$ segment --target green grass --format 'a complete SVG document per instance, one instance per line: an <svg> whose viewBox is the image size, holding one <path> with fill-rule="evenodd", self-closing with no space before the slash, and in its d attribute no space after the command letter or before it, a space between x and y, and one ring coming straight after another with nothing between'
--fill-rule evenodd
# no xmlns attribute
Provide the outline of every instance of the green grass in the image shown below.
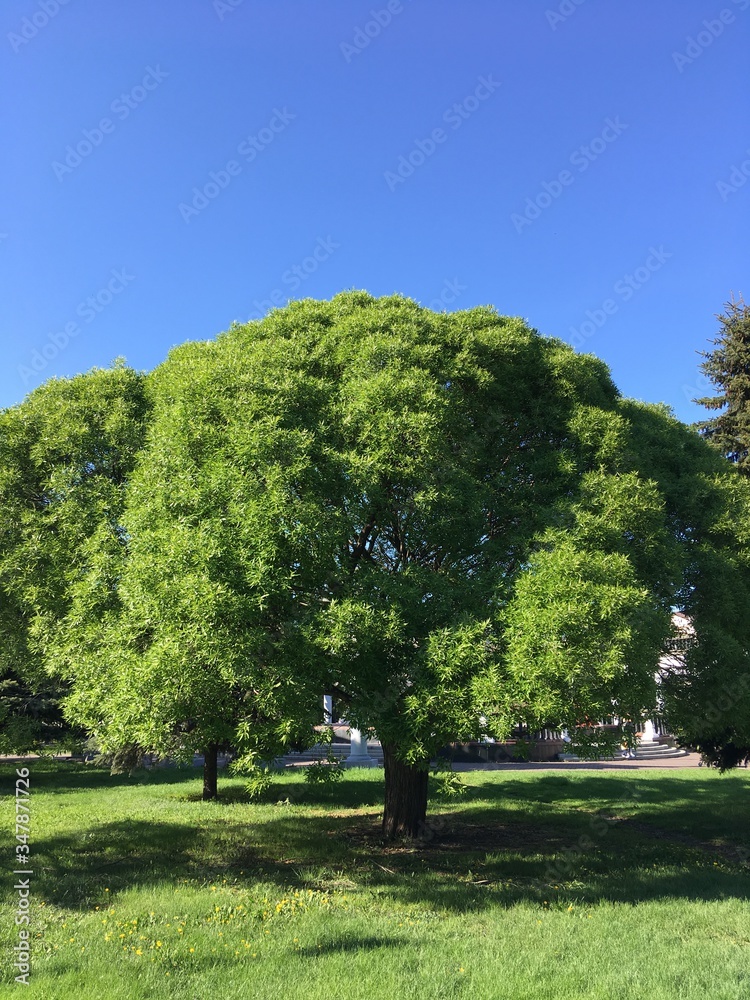
<svg viewBox="0 0 750 1000"><path fill-rule="evenodd" d="M157 770L118 777L83 765L32 761L33 965L29 990L12 982L11 949L16 940L11 879L5 880L0 938L4 959L0 995L50 1000L135 1000L165 997L220 1000L388 1000L458 998L477 1000L606 1000L618 996L656 1000L748 1000L750 991L750 777L746 771L724 776L704 771L467 772L470 787L464 798L432 801L433 836L421 845L385 846L378 836L383 772L351 771L335 789L305 786L298 773L281 776L267 805L245 802L241 780L221 780L222 802L203 804L195 771ZM0 849L12 868L13 836L7 809ZM3 788L12 792L15 765L4 765Z"/></svg>

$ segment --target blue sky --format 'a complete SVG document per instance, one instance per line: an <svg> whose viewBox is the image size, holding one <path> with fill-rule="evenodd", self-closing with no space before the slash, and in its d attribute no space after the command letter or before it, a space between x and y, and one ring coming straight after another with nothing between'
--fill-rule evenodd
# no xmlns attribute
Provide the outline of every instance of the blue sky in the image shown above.
<svg viewBox="0 0 750 1000"><path fill-rule="evenodd" d="M689 398L704 391L697 353L717 331L715 316L732 293L747 293L750 144L747 55L750 44L750 0L338 0L17 0L0 11L1 84L7 100L0 239L4 283L0 349L0 406L12 405L43 380L106 365L121 354L136 368L152 369L178 342L208 338L291 297L327 298L345 288L364 288L377 295L400 292L436 309L488 304L606 359L623 394L667 403L686 421L705 415Z"/></svg>

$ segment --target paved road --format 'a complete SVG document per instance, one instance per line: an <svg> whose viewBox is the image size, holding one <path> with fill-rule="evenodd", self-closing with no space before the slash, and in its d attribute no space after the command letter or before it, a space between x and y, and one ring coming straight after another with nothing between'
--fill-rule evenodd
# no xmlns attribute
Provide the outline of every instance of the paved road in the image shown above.
<svg viewBox="0 0 750 1000"><path fill-rule="evenodd" d="M481 764L465 763L454 763L455 771L476 770L535 770L622 769L636 769L653 768L670 769L691 767L696 769L699 765L700 755L696 753L690 753L683 757L656 759L628 759L622 758L609 761L592 761L539 762L517 763L485 763Z"/></svg>
<svg viewBox="0 0 750 1000"><path fill-rule="evenodd" d="M510 771L527 770L567 770L592 769L596 770L607 769L638 769L659 768L663 769L694 768L699 767L700 755L696 753L690 753L683 757L656 759L627 759L623 758L609 761L597 761L591 762L583 761L508 763L454 763L454 770L459 771L488 770L506 770ZM24 757L17 757L0 755L0 761L9 762L37 759L35 754ZM62 756L52 759L67 760L71 758Z"/></svg>

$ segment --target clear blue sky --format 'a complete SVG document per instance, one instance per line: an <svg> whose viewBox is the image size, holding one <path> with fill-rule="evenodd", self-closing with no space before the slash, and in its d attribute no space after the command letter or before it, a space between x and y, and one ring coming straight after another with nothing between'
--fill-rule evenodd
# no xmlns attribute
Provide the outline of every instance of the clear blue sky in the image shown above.
<svg viewBox="0 0 750 1000"><path fill-rule="evenodd" d="M688 401L699 388L697 354L717 332L715 316L731 293L747 292L748 212L750 161L749 94L750 0L210 0L16 0L1 10L2 90L6 99L0 240L3 273L0 406L12 405L45 379L107 365L119 354L138 369L155 367L175 343L208 338L288 297L327 298L345 288L364 288L377 295L400 292L424 304L455 309L486 303L606 359L624 394L669 404L686 421L705 415Z"/></svg>

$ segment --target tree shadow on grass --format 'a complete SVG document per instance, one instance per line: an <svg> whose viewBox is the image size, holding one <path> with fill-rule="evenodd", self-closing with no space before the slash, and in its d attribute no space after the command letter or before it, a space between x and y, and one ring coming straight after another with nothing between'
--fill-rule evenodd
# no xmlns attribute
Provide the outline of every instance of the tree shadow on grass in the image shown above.
<svg viewBox="0 0 750 1000"><path fill-rule="evenodd" d="M144 785L168 785L196 780L200 775L200 771L190 765L176 766L156 766L149 768L140 767L129 773L111 774L109 767L73 760L51 760L43 758L16 762L4 762L14 781L16 768L27 767L30 773L29 778L32 796L37 789L48 794L60 794L80 791Z"/></svg>
<svg viewBox="0 0 750 1000"><path fill-rule="evenodd" d="M511 905L524 900L542 902L562 893L590 903L604 900L633 903L660 898L703 899L750 898L750 869L712 850L662 838L648 839L634 829L607 826L601 834L549 824L544 827L495 817L492 824L467 824L459 813L446 813L434 835L419 843L387 846L380 838L377 821L328 820L326 829L306 818L310 827L298 846L301 855L310 838L331 842L329 875L300 858L292 869L298 887L322 887L346 874L356 886L380 887L404 902L428 902L435 907L464 912L491 904ZM272 820L267 831L294 851L298 825L286 827L283 820ZM257 861L262 868L269 861L261 853Z"/></svg>
<svg viewBox="0 0 750 1000"><path fill-rule="evenodd" d="M347 864L347 848L332 852L329 843L310 827L309 820L327 823L329 817L309 816L310 809L343 808L333 790L304 784L278 785L269 800L273 809L279 794L289 821L273 829L280 839L268 844L265 816L270 804L256 806L250 803L239 779L221 784L219 799L207 804L204 814L199 793L191 794L185 784L200 778L194 769L160 768L113 776L107 770L78 764L47 762L32 777L31 865L35 898L62 906L85 909L125 889L180 881L205 882L247 871L249 876L288 886L295 878L295 865L330 865L335 853L336 863ZM117 817L108 823L86 818L85 803L76 830L45 837L34 817L33 792L55 795L77 791L93 793L115 789L132 789L140 786L156 786L160 791L149 793L148 808L159 811L162 789L173 811L181 799L191 811L184 822L146 818ZM344 816L350 819L351 811L366 802L377 802L381 792L366 782L354 782L346 789ZM101 811L97 798L91 797L92 816ZM6 897L12 899L14 894L9 882L5 884ZM302 856L297 849L299 843L306 845ZM240 807L242 819L237 819L236 807Z"/></svg>
<svg viewBox="0 0 750 1000"><path fill-rule="evenodd" d="M218 798L212 801L219 805L253 804L270 805L300 805L336 809L346 808L351 809L382 805L384 790L382 778L379 783L357 779L329 785L309 783L302 780L289 781L284 778L276 779L257 799L247 794L242 776L223 775L218 782ZM186 801L198 802L202 799L201 791L184 795Z"/></svg>
<svg viewBox="0 0 750 1000"><path fill-rule="evenodd" d="M194 845L195 833L185 826L172 823L148 822L126 819L98 825L92 830L81 830L69 835L60 835L47 839L33 838L31 860L33 896L37 899L72 908L82 908L111 899L118 890L176 879L178 871L186 875L191 869L191 849Z"/></svg>
<svg viewBox="0 0 750 1000"><path fill-rule="evenodd" d="M266 832L269 843L283 841L290 852L305 856L305 844L315 838L318 858L326 852L321 845L328 841L331 860L360 884L379 885L406 901L430 900L434 905L456 910L474 909L491 903L511 904L522 900L549 901L562 893L587 902L606 900L634 903L661 898L703 899L750 898L750 835L748 783L740 776L735 782L713 775L688 781L653 774L643 778L595 775L571 780L558 775L517 782L484 781L474 785L461 803L434 800L423 837L415 843L385 844L379 832L379 817L329 815L323 824L308 816L304 824L282 818L269 820ZM308 885L321 881L312 865ZM301 885L305 884L304 865L297 870Z"/></svg>
<svg viewBox="0 0 750 1000"><path fill-rule="evenodd" d="M750 846L750 783L742 773L721 776L716 773L688 779L651 773L623 777L619 773L567 776L554 774L539 776L535 781L501 782L484 781L473 785L474 795L480 800L474 814L489 819L497 809L507 809L512 803L543 821L560 811L565 811L567 825L575 824L575 814L588 818L592 813L629 821L644 821L674 835L685 834L704 841L713 840L735 848Z"/></svg>
<svg viewBox="0 0 750 1000"><path fill-rule="evenodd" d="M202 883L222 876L241 883L270 882L285 892L290 888L374 888L400 901L460 912L527 901L554 906L556 899L633 903L659 899L712 900L750 897L750 867L741 854L748 842L748 782L714 775L687 780L651 774L645 778L593 775L571 779L556 775L520 781L476 780L462 801L434 799L424 838L414 843L386 844L379 833L383 775L351 776L333 788L282 780L271 794L289 806L253 806L236 799L195 823L119 819L44 840L33 838L34 895L62 906L87 908L119 890L185 880ZM90 790L125 783L102 774L63 772L50 778L51 791L82 777ZM187 779L172 769L156 776L165 791Z"/></svg>
<svg viewBox="0 0 750 1000"><path fill-rule="evenodd" d="M330 954L351 953L403 946L407 942L395 937L390 938L379 936L371 936L367 937L351 937L337 938L320 944L315 947L304 946L297 949L296 954L302 957L311 958L318 957Z"/></svg>

